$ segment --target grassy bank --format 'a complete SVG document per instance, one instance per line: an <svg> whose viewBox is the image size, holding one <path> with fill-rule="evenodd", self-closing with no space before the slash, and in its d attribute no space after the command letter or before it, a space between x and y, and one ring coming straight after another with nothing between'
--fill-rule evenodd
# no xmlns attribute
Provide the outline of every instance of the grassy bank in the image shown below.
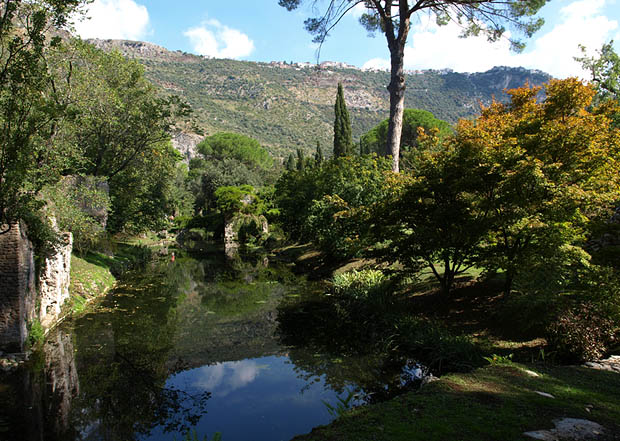
<svg viewBox="0 0 620 441"><path fill-rule="evenodd" d="M140 244L136 242L126 242L115 244L115 250L113 254L107 254L99 252L92 252L82 255L73 254L71 262L71 276L69 308L71 313L79 313L83 311L89 301L105 293L113 287L119 277L126 271L146 263L152 257L152 250L149 246Z"/></svg>
<svg viewBox="0 0 620 441"><path fill-rule="evenodd" d="M71 272L70 295L69 305L72 313L78 313L83 311L87 303L94 298L103 294L113 287L117 279L112 274L108 265L95 263L92 261L87 260L88 256L80 257L73 254L71 260Z"/></svg>
<svg viewBox="0 0 620 441"><path fill-rule="evenodd" d="M332 440L345 441L384 440L388 441L501 440L524 440L523 432L554 428L552 420L565 417L589 419L606 427L605 436L598 439L620 440L620 378L619 374L579 367L511 364L493 365L465 374L449 374L415 392L408 393L386 402L349 411L331 425L315 428L310 434L293 438L297 441ZM551 394L553 398L541 395L536 392Z"/></svg>
<svg viewBox="0 0 620 441"><path fill-rule="evenodd" d="M563 360L546 342L543 324L547 310L543 299L531 299L517 293L504 296L502 275L481 281L479 271L473 271L459 278L456 288L448 295L441 293L433 276L423 273L418 279L409 279L400 273L400 282L387 286L387 296L378 296L371 289L367 297L344 297L330 286L337 283L333 275L368 265L373 266L371 261L358 260L338 264L328 261L308 245L283 248L282 255L294 262L297 271L321 279L329 279L324 305L306 305L301 313L291 314L289 322L299 322L312 345L322 345L322 334L330 334L322 349L328 350L349 334L357 336L358 345L340 345L350 351L375 351L384 349L405 358L415 358L443 376L418 391L405 393L388 401L347 411L331 424L314 430L311 434L300 436L294 440L390 440L526 440L522 432L554 429L553 420L564 418L588 419L604 426L607 430L602 440L620 440L620 374L557 364ZM374 304L385 297L390 304ZM321 313L310 314L314 307ZM362 323L356 335L356 323ZM536 392L551 394L552 398ZM315 333L306 329L319 329Z"/></svg>

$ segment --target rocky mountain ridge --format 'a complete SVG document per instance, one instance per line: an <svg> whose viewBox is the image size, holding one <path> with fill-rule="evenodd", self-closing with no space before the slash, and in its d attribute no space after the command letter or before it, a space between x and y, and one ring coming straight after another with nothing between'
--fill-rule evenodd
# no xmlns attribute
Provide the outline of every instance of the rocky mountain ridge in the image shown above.
<svg viewBox="0 0 620 441"><path fill-rule="evenodd" d="M171 51L152 43L122 40L88 40L104 51L116 50L144 65L146 75L163 93L179 95L192 105L198 133L208 135L223 131L237 132L256 138L277 157L284 158L298 147L309 153L315 149L317 141L329 152L333 135L333 109L338 81L343 83L347 105L351 114L353 134L356 139L389 115L388 72L376 70L364 70L338 62L326 61L318 65L310 63L254 62L210 58L177 51ZM496 67L484 73L458 73L448 69L436 70L409 71L407 77L406 107L428 110L438 117L452 123L461 118L472 118L479 112L480 104L485 105L494 99L505 100L504 89L519 87L527 82L532 85L539 85L549 80L550 76L540 71L521 68ZM175 135L175 145L189 155L200 137L185 128L180 135Z"/></svg>

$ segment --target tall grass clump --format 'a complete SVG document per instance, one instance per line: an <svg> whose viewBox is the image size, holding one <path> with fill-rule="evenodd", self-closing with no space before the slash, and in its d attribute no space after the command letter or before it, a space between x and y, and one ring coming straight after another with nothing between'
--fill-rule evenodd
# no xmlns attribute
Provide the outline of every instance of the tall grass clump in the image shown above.
<svg viewBox="0 0 620 441"><path fill-rule="evenodd" d="M332 292L338 312L344 317L363 321L376 317L389 311L394 302L394 283L381 270L366 269L358 271L354 270L335 275L332 280Z"/></svg>

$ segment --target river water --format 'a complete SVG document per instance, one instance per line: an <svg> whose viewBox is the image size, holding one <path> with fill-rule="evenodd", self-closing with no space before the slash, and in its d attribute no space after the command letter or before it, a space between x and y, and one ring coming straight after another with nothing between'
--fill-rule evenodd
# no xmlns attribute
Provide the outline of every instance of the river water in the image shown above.
<svg viewBox="0 0 620 441"><path fill-rule="evenodd" d="M336 348L332 350L305 337L306 330L320 326L326 319L319 309L322 287L293 275L286 266L270 265L265 258L229 259L215 254L198 258L180 255L173 261L161 259L143 270L131 273L90 312L65 322L49 335L41 351L35 353L26 367L0 378L0 440L182 440L188 429L195 430L200 441L220 432L224 441L267 441L288 440L334 419L338 408L361 404L403 384L403 364Z"/></svg>

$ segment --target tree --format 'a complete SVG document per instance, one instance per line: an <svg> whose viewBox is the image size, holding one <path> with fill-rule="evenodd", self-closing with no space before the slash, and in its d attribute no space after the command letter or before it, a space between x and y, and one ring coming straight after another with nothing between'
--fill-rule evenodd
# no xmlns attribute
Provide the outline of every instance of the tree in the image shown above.
<svg viewBox="0 0 620 441"><path fill-rule="evenodd" d="M68 18L81 4L83 0L3 0L0 5L0 233L20 218L31 217L41 204L36 198L37 193L44 185L56 182L59 178L65 155L61 149L53 147L57 122L66 116L65 107L53 90L46 59L48 49L61 43L58 38L49 38L49 27L64 28Z"/></svg>
<svg viewBox="0 0 620 441"><path fill-rule="evenodd" d="M118 52L106 53L81 40L72 40L62 52L58 54L61 73L70 76L70 81L65 86L57 85L62 88L73 115L73 125L67 128L69 140L81 148L84 162L79 165L84 173L96 176L106 176L109 180L140 161L144 156L156 155L170 139L169 131L175 111L175 100L159 98L154 87L144 76L144 69L136 60L128 60ZM179 113L186 112L184 107Z"/></svg>
<svg viewBox="0 0 620 441"><path fill-rule="evenodd" d="M391 195L378 205L373 217L382 221L376 223L379 240L389 245L379 249L379 253L385 255L386 260L398 262L408 269L417 272L424 267L429 268L439 283L443 294L448 294L457 276L475 265L482 240L489 227L487 211L480 209L480 195L485 186L485 178L488 171L471 149L448 146L445 150L427 149L417 154L414 164L414 173L398 175ZM439 139L435 137L433 144L438 145Z"/></svg>
<svg viewBox="0 0 620 441"><path fill-rule="evenodd" d="M304 169L306 160L305 162L304 154L300 147L296 151L297 155L296 170L300 171Z"/></svg>
<svg viewBox="0 0 620 441"><path fill-rule="evenodd" d="M544 101L538 101L540 88L525 87L508 91L511 101L507 104L495 103L482 110L482 115L474 121L461 121L457 127L455 142L456 148L470 150L477 159L475 163L486 169L483 186L478 191L480 209L488 213L490 228L484 240L484 248L481 252L481 264L491 270L502 270L506 276L505 292L510 292L514 278L525 271L548 266L553 261L567 263L586 258L582 249L593 221L609 219L618 195L620 180L617 171L620 167L620 132L611 125L614 108L606 105L591 107L594 90L573 78L565 80L553 80L545 86Z"/></svg>
<svg viewBox="0 0 620 441"><path fill-rule="evenodd" d="M440 138L444 138L454 132L450 124L442 120L435 118L432 113L424 110L416 109L405 109L403 115L403 122L400 151L401 149L401 156L403 151L408 151L418 147L418 142L419 128L430 134L432 130L437 130L437 133ZM386 119L362 136L360 140L360 149L364 155L372 152L380 154L384 151L387 140L389 119Z"/></svg>
<svg viewBox="0 0 620 441"><path fill-rule="evenodd" d="M181 158L171 145L169 132L174 117L188 116L188 108L176 98L160 98L153 85L144 77L144 68L135 61L125 59L119 52L106 53L81 40L71 40L62 46L51 58L54 66L53 79L68 79L53 83L56 93L66 105L69 118L58 126L59 138L66 145L73 149L72 160L66 167L64 174L76 173L105 178L109 184L112 210L108 225L111 231L157 229L165 226L167 217L177 211L172 188L176 173L176 162Z"/></svg>
<svg viewBox="0 0 620 441"><path fill-rule="evenodd" d="M438 24L445 25L453 21L463 26L463 36L474 36L483 33L493 42L506 35L506 24L529 37L542 26L543 20L534 16L547 0L441 0L437 1L419 0L330 0L322 15L305 21L306 30L315 35L314 41L320 44L324 42L332 28L338 24L342 17L358 5L364 5L368 10L360 19L361 24L370 32L380 30L386 38L391 60L391 79L388 88L390 95L390 113L386 153L392 156L392 170L399 172L399 154L405 93L404 54L412 17L425 12L435 16ZM299 7L305 0L279 0L279 5L290 11ZM513 50L523 49L523 43L510 38ZM309 0L315 7L320 0Z"/></svg>
<svg viewBox="0 0 620 441"><path fill-rule="evenodd" d="M351 154L353 145L352 140L352 133L350 119L344 96L343 88L341 83L338 83L338 87L335 105L334 139L333 155L334 157L347 156Z"/></svg>
<svg viewBox="0 0 620 441"><path fill-rule="evenodd" d="M323 163L324 159L323 153L321 148L320 141L317 141L316 150L314 157L315 163L318 167L319 166Z"/></svg>
<svg viewBox="0 0 620 441"><path fill-rule="evenodd" d="M205 138L197 147L198 151L207 159L211 158L216 159L233 158L242 162L251 167L265 170L273 168L273 159L270 155L260 144L257 140L241 134L221 132Z"/></svg>
<svg viewBox="0 0 620 441"><path fill-rule="evenodd" d="M613 40L603 45L598 51L598 57L585 57L585 47L580 46L584 56L575 60L581 62L583 68L591 73L591 80L597 93L594 99L595 103L602 103L608 101L616 101L620 100L620 56L613 50ZM615 112L613 117L615 126L620 128L620 110Z"/></svg>
<svg viewBox="0 0 620 441"><path fill-rule="evenodd" d="M287 171L293 171L296 169L295 164L295 159L293 154L291 153L290 153L287 159L285 168L286 168Z"/></svg>
<svg viewBox="0 0 620 441"><path fill-rule="evenodd" d="M258 188L275 181L278 170L273 167L273 159L266 150L262 148L256 140L247 136L233 133L219 133L205 138L197 147L200 156L190 161L190 171L188 176L189 186L196 197L195 206L195 213L202 213L216 207L215 191L222 186L233 186L250 185ZM286 166L287 170L295 170L295 160L292 153L288 158Z"/></svg>
<svg viewBox="0 0 620 441"><path fill-rule="evenodd" d="M590 73L592 82L597 92L597 97L599 100L612 99L620 99L620 58L613 48L613 40L601 46L603 47L598 51L598 57L585 57L586 49L584 46L579 46L584 56L576 58L582 65L582 67Z"/></svg>

